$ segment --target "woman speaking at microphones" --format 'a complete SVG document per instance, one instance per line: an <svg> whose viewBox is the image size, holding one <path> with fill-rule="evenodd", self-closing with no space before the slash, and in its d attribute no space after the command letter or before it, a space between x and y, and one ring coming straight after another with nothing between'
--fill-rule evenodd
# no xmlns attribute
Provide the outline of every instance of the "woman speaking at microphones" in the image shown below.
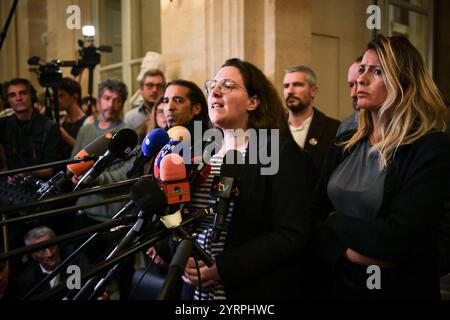
<svg viewBox="0 0 450 320"><path fill-rule="evenodd" d="M209 178L200 186L193 191L191 205L201 208L213 206L217 215L205 217L194 230L198 235L197 242L215 261L210 268L200 259L197 268L193 257L189 259L182 277L185 284L192 288L192 295L186 298L205 300L232 299L295 299L301 297L301 254L307 243L309 235L310 218L308 209L310 196L313 186L312 163L308 155L299 148L291 136L282 103L274 87L262 72L252 64L238 59L229 59L219 70L213 80L207 81L205 87L208 98L209 117L223 138L219 151L209 159L212 169ZM235 150L233 159L223 158L231 150ZM231 189L232 197L223 196Z"/></svg>

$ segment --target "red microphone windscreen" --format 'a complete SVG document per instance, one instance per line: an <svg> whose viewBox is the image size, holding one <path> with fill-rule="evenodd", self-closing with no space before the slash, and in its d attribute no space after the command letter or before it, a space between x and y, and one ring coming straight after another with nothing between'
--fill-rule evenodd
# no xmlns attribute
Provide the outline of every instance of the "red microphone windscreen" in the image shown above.
<svg viewBox="0 0 450 320"><path fill-rule="evenodd" d="M186 168L182 157L177 154L171 153L173 154L168 154L161 159L159 171L160 180L164 182L181 180L186 179Z"/></svg>
<svg viewBox="0 0 450 320"><path fill-rule="evenodd" d="M112 138L116 131L111 131L97 138L77 153L76 157L82 158L82 157L90 155L95 155L99 156L105 153L108 149L109 144ZM94 161L89 161L87 162L83 162L71 164L67 166L68 170L78 177L82 176L82 175L94 165Z"/></svg>
<svg viewBox="0 0 450 320"><path fill-rule="evenodd" d="M191 201L190 200L190 190L189 183L186 179L186 168L184 164L183 158L177 154L168 154L161 160L160 167L160 185L166 196L168 206L169 205L177 204Z"/></svg>

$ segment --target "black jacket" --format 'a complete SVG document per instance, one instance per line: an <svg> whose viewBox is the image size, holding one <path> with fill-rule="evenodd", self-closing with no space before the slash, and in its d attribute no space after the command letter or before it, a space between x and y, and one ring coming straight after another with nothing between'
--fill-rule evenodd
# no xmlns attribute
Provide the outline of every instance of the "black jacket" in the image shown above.
<svg viewBox="0 0 450 320"><path fill-rule="evenodd" d="M57 124L39 113L37 109L33 109L32 119L27 122L20 122L15 115L0 118L0 144L4 145L8 169L10 170L40 164L60 160L62 157L60 151L62 145L62 141L59 129Z"/></svg>
<svg viewBox="0 0 450 320"><path fill-rule="evenodd" d="M376 218L372 220L353 217L340 213L328 216L334 209L327 195L327 184L332 173L348 154L343 154L341 148L334 144L330 148L321 177L315 191L312 213L314 218L323 222L318 226L315 238L315 243L318 254L336 271L346 249L350 248L364 255L393 262L398 267L385 272L389 277L383 278L381 298L439 298L439 276L437 266L437 252L436 237L447 193L450 170L450 141L442 132L431 132L411 145L401 146L397 151L392 161L388 163L384 187L383 202ZM351 131L338 136L337 141L343 141L355 132Z"/></svg>
<svg viewBox="0 0 450 320"><path fill-rule="evenodd" d="M309 239L310 225L309 203L314 182L312 177L313 165L309 156L299 148L294 141L280 136L279 155L279 171L274 175L260 175L261 164L246 164L244 168L241 183L241 194L231 221L224 251L216 256L217 267L226 291L227 299L293 299L303 297L305 293L302 287L302 278L303 274L301 269L302 255ZM248 162L249 151L246 156Z"/></svg>
<svg viewBox="0 0 450 320"><path fill-rule="evenodd" d="M318 110L319 109L314 108L314 113L307 136L305 142L304 149L308 151L313 159L316 170L317 175L319 175L325 158L330 146L336 137L336 133L340 123L339 121L332 118L328 117L323 113Z"/></svg>

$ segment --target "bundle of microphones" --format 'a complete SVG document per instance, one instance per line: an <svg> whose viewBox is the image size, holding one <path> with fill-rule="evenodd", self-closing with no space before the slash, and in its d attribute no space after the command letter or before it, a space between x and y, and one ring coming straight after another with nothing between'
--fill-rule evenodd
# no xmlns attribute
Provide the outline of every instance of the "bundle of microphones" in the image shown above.
<svg viewBox="0 0 450 320"><path fill-rule="evenodd" d="M41 201L72 190L74 195L91 187L99 176L116 161L122 161L135 157L133 164L128 170L127 177L132 179L141 176L133 185L130 193L131 199L121 212L137 207L140 216L145 215L150 219L159 218L167 229L173 230L181 238L190 237L183 227L184 220L182 212L185 205L191 201L191 189L203 184L210 175L211 166L204 161L204 157L191 157L191 139L189 131L185 127L177 126L166 131L158 128L148 133L140 146L136 148L138 137L134 131L126 128L116 131L111 131L97 138L76 154L75 158L87 160L67 165L67 172L61 171L46 182L41 182L37 197ZM220 175L213 177L210 195L214 201L213 207L198 211L190 216L200 219L208 214L214 214L213 239L216 240L224 225L225 219L231 203L237 200L239 193L239 183L240 167L235 160L243 157L236 151L226 154L221 168ZM195 243L194 250L201 259L207 261L208 265L213 264L211 260Z"/></svg>

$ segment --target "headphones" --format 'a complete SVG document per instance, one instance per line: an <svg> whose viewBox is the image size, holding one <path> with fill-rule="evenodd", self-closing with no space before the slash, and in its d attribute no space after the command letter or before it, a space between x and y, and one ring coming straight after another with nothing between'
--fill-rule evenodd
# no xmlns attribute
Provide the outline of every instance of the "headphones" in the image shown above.
<svg viewBox="0 0 450 320"><path fill-rule="evenodd" d="M3 102L3 107L4 109L11 108L10 104L9 104L6 91L6 87L4 84L0 83L0 96ZM29 80L25 79L22 80L25 80L27 88L30 88L31 92L30 91L32 105L36 104L38 101L37 92Z"/></svg>

